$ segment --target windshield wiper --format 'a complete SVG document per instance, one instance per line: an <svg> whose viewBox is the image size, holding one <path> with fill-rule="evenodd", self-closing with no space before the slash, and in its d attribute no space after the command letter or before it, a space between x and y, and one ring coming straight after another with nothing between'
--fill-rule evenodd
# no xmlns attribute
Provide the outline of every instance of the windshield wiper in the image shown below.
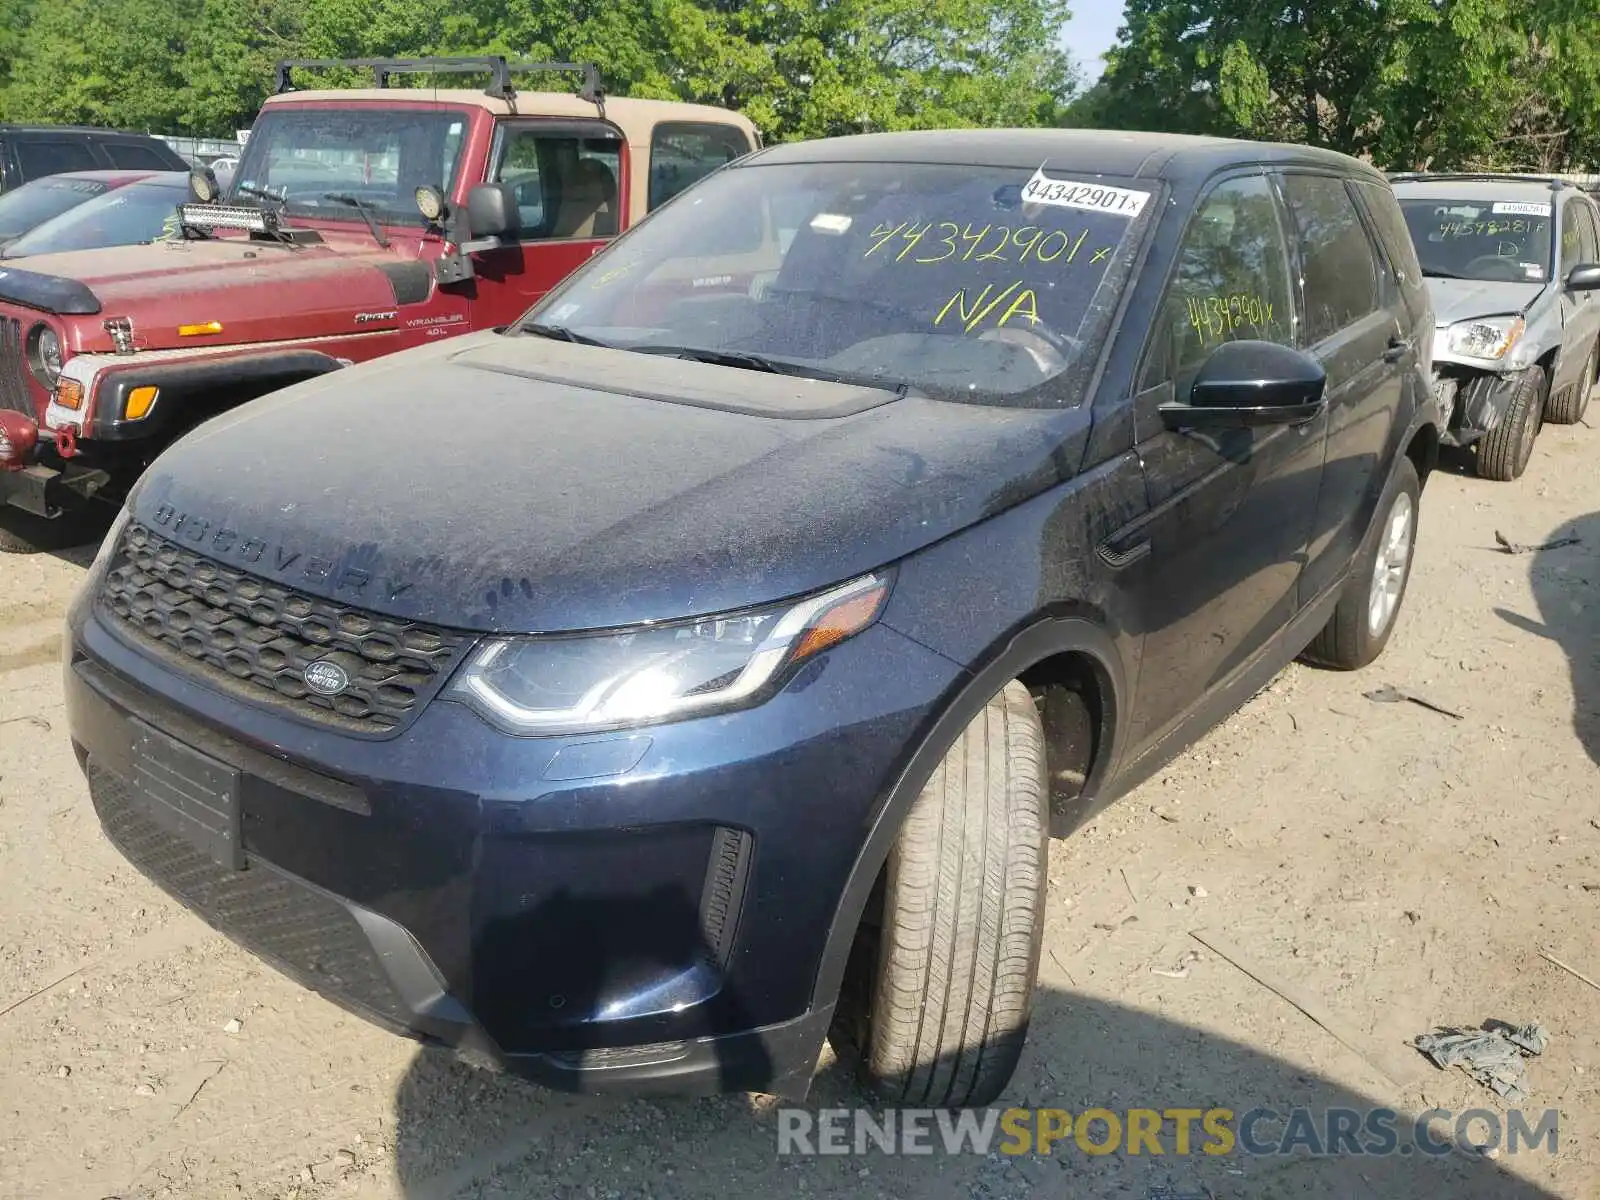
<svg viewBox="0 0 1600 1200"><path fill-rule="evenodd" d="M566 341L577 344L607 348L613 348L610 343L577 332L565 326L541 323L527 323L518 327L519 331L554 340Z"/></svg>
<svg viewBox="0 0 1600 1200"><path fill-rule="evenodd" d="M911 384L901 381L892 381L865 374L840 371L779 358L774 358L751 352L669 345L647 344L617 347L631 352L675 357L708 364L809 379L832 383L856 385L893 392L900 396L911 395Z"/></svg>
<svg viewBox="0 0 1600 1200"><path fill-rule="evenodd" d="M348 193L324 193L323 198L330 201L347 205L356 209L363 219L379 246L388 249L390 242L372 215L378 209L370 202Z"/></svg>
<svg viewBox="0 0 1600 1200"><path fill-rule="evenodd" d="M280 207L284 207L287 203L286 198L267 189L244 183L240 183L233 186L234 192L263 199L274 203Z"/></svg>

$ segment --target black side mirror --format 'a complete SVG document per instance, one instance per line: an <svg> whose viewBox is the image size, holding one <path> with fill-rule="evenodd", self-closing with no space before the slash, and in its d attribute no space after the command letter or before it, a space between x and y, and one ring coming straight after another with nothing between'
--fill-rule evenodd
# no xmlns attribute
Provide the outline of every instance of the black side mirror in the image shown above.
<svg viewBox="0 0 1600 1200"><path fill-rule="evenodd" d="M472 240L512 237L521 231L521 217L511 185L499 183L482 183L469 188L467 199L468 226Z"/></svg>
<svg viewBox="0 0 1600 1200"><path fill-rule="evenodd" d="M1600 264L1586 263L1574 267L1567 277L1565 284L1566 290L1573 292L1587 292L1600 290Z"/></svg>
<svg viewBox="0 0 1600 1200"><path fill-rule="evenodd" d="M1297 349L1266 341L1242 340L1221 344L1202 365L1193 382L1188 402L1162 404L1160 411L1164 424L1173 429L1239 427L1304 423L1322 412L1327 377L1320 363Z"/></svg>

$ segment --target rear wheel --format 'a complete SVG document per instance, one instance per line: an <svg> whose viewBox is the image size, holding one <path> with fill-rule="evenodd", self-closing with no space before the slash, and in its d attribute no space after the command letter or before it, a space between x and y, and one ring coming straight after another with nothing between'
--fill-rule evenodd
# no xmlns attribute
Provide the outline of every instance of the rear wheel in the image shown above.
<svg viewBox="0 0 1600 1200"><path fill-rule="evenodd" d="M1048 778L1039 713L1024 684L1013 680L968 725L922 790L891 852L883 881L882 915L863 1066L872 1086L889 1102L921 1107L981 1106L997 1098L1014 1072L1026 1033L1040 955L1046 887Z"/></svg>
<svg viewBox="0 0 1600 1200"><path fill-rule="evenodd" d="M1477 473L1484 478L1497 481L1513 481L1520 477L1528 465L1542 420L1545 401L1546 375L1542 368L1534 365L1516 376L1510 404L1498 425L1477 443Z"/></svg>
<svg viewBox="0 0 1600 1200"><path fill-rule="evenodd" d="M1407 458L1400 463L1379 508L1382 515L1367 548L1362 553L1329 622L1303 654L1306 659L1318 664L1344 670L1360 669L1380 656L1393 630L1408 584L1416 534L1420 484L1414 464Z"/></svg>
<svg viewBox="0 0 1600 1200"><path fill-rule="evenodd" d="M1584 416L1592 389L1596 380L1597 368L1600 364L1600 343L1591 349L1579 379L1574 387L1558 397L1554 396L1546 403L1544 417L1549 423L1565 425L1578 423Z"/></svg>

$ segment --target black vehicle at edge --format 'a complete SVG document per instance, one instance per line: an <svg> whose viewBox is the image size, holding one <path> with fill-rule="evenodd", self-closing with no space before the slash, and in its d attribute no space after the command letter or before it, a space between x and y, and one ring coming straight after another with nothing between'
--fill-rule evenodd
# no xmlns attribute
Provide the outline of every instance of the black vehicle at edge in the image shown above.
<svg viewBox="0 0 1600 1200"><path fill-rule="evenodd" d="M1306 148L1111 132L988 131L878 135L778 146L730 165L682 194L551 293L518 326L407 352L294 387L215 419L162 455L136 488L71 609L65 668L71 736L106 832L130 860L223 931L329 997L396 1030L460 1046L563 1089L752 1089L803 1096L826 1033L860 1039L866 1072L892 1101L932 1105L985 1103L1001 1092L1020 1052L1039 955L1047 835L1064 836L1170 759L1297 656L1354 669L1382 651L1404 594L1420 489L1438 449L1429 382L1432 313L1393 195L1383 177L1349 158Z"/></svg>

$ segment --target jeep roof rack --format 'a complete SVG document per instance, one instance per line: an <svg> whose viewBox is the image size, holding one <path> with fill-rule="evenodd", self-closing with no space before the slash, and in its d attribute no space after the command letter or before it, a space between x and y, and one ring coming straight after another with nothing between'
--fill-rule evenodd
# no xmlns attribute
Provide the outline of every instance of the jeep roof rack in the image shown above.
<svg viewBox="0 0 1600 1200"><path fill-rule="evenodd" d="M576 95L603 110L604 89L598 67L594 63L532 62L516 62L499 55L390 59L295 59L278 61L275 70L275 94L293 91L292 72L297 69L363 68L373 70L376 87L387 88L392 74L488 72L493 77L484 94L510 102L516 94L511 82L511 74L540 71L581 73L584 81Z"/></svg>

